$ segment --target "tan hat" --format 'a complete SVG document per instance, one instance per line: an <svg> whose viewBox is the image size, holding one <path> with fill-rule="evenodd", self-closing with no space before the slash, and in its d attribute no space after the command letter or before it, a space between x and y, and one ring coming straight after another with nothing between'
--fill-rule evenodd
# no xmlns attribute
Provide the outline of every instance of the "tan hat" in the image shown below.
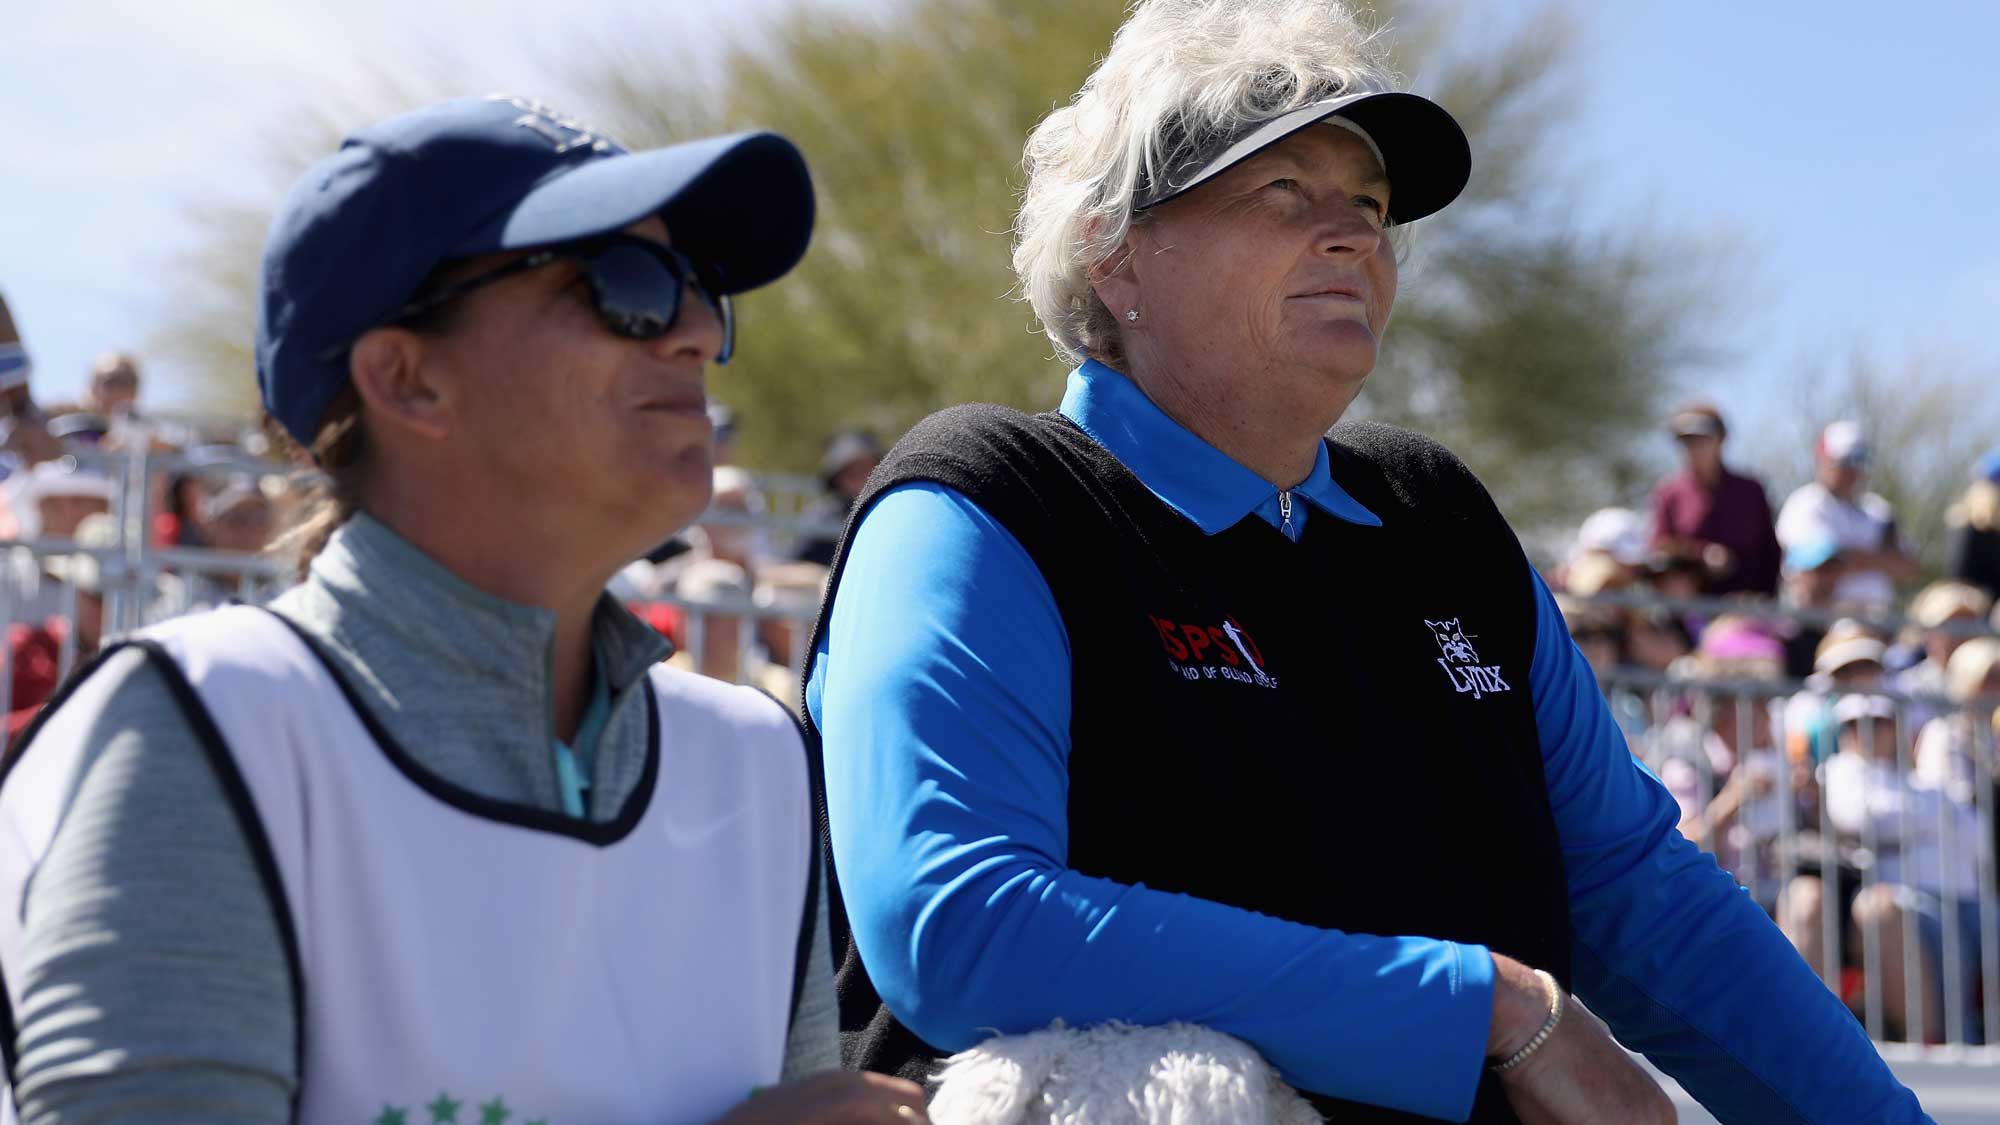
<svg viewBox="0 0 2000 1125"><path fill-rule="evenodd" d="M1983 694L1986 682L2000 666L2000 638L1979 637L1968 641L1958 647L1946 665L1946 690L1951 699L1962 704Z"/></svg>
<svg viewBox="0 0 2000 1125"><path fill-rule="evenodd" d="M1882 666L1886 653L1886 644L1867 632L1856 629L1844 629L1837 623L1819 645L1815 653L1814 668L1815 673L1829 674L1856 663L1869 662Z"/></svg>
<svg viewBox="0 0 2000 1125"><path fill-rule="evenodd" d="M1984 618L1993 608L1993 598L1983 590L1964 582L1953 580L1941 580L1926 586L1912 602L1910 616L1921 628L1935 629L1956 617L1964 616L1976 619Z"/></svg>
<svg viewBox="0 0 2000 1125"><path fill-rule="evenodd" d="M1578 597L1587 598L1631 584L1632 576L1628 568L1606 553L1593 550L1580 555L1567 566L1564 575L1565 591Z"/></svg>

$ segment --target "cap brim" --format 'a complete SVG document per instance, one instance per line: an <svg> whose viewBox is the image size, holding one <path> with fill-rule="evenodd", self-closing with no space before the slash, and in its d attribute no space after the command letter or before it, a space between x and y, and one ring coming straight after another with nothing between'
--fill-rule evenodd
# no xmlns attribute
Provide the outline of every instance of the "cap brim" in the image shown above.
<svg viewBox="0 0 2000 1125"><path fill-rule="evenodd" d="M656 214L664 218L674 247L710 271L722 293L740 293L772 282L796 266L808 247L815 214L815 196L806 163L796 147L776 133L760 132L717 137L661 149L606 157L576 166L536 187L505 215L471 239L467 254L530 248L583 239L615 231Z"/></svg>
<svg viewBox="0 0 2000 1125"><path fill-rule="evenodd" d="M1857 638L1836 645L1816 657L1814 671L1830 673L1856 663L1866 663L1883 664L1886 654L1886 647L1879 642L1864 638Z"/></svg>
<svg viewBox="0 0 2000 1125"><path fill-rule="evenodd" d="M1401 92L1368 92L1326 99L1266 121L1213 156L1198 160L1193 176L1167 183L1161 192L1141 199L1138 210L1153 207L1184 194L1284 138L1333 116L1343 116L1364 130L1381 152L1391 185L1389 218L1397 224L1409 223L1438 212L1458 197L1470 179L1471 161L1469 142L1455 119L1439 104L1418 95Z"/></svg>

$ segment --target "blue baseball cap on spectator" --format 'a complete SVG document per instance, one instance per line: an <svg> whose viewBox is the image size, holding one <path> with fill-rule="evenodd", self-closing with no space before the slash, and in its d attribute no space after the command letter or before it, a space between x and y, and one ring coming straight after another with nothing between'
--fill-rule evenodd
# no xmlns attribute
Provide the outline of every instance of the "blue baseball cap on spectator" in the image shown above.
<svg viewBox="0 0 2000 1125"><path fill-rule="evenodd" d="M255 352L264 407L302 444L310 446L328 407L349 381L347 348L364 332L391 322L441 263L479 255L560 244L611 233L652 215L664 218L676 248L702 268L720 295L752 290L785 274L804 256L814 217L814 193L803 157L788 140L769 132L739 133L634 153L588 126L528 99L495 97L452 100L380 122L349 135L340 149L308 170L281 205L267 236Z"/></svg>
<svg viewBox="0 0 2000 1125"><path fill-rule="evenodd" d="M1832 560L1839 552L1839 544L1831 537L1821 537L1798 543L1785 552L1784 565L1794 573L1803 573L1817 569Z"/></svg>
<svg viewBox="0 0 2000 1125"><path fill-rule="evenodd" d="M1974 463L1974 478L2000 484L2000 447L1996 447L1987 452Z"/></svg>

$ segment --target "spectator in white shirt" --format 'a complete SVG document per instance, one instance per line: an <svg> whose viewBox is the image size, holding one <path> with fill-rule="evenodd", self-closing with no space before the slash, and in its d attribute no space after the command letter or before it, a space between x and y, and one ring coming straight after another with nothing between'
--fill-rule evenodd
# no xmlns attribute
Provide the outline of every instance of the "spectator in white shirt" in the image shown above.
<svg viewBox="0 0 2000 1125"><path fill-rule="evenodd" d="M1901 757L1902 735L1894 704L1882 696L1849 696L1836 705L1840 749L1824 766L1824 794L1829 822L1874 855L1873 882L1858 895L1853 912L1859 939L1878 944L1883 1012L1889 1025L1937 1043L1949 1032L1953 1041L1979 1042L1979 1030L1971 1017L1976 1005L1980 942L1978 870L1983 843L1974 809L1911 774ZM1907 1010L1905 915L1914 915L1922 1011ZM1947 1014L1942 969L1948 952L1956 963L1952 981L1959 1000Z"/></svg>
<svg viewBox="0 0 2000 1125"><path fill-rule="evenodd" d="M1838 544L1844 568L1833 595L1836 603L1880 611L1888 610L1894 602L1896 583L1913 580L1918 568L1899 544L1893 508L1883 497L1862 489L1871 452L1857 422L1837 421L1824 428L1815 448L1815 480L1796 490L1785 502L1777 519L1776 534L1786 550L1828 538Z"/></svg>

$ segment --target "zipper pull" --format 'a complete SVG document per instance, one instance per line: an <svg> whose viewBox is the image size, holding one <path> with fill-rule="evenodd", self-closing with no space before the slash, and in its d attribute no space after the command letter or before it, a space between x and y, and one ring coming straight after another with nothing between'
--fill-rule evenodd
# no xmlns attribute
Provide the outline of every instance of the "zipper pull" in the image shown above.
<svg viewBox="0 0 2000 1125"><path fill-rule="evenodd" d="M1293 534L1292 515L1292 500L1291 493L1288 489L1278 491L1278 496L1282 525L1281 531L1290 538Z"/></svg>

